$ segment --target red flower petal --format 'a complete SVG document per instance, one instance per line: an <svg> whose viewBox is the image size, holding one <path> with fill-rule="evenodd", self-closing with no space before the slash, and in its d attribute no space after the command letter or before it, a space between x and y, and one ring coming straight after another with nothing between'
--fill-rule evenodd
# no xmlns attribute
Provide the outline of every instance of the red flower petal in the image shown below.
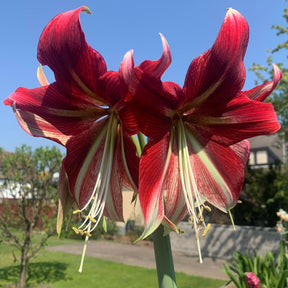
<svg viewBox="0 0 288 288"><path fill-rule="evenodd" d="M181 111L185 112L192 107L199 106L200 104L212 106L218 103L226 103L238 93L243 86L245 79L245 69L243 64L243 60L248 42L249 32L249 28L245 19L240 13L230 8L227 13L217 38L212 48L195 59L191 63L187 73L184 85L184 96L181 102L180 107Z"/></svg>
<svg viewBox="0 0 288 288"><path fill-rule="evenodd" d="M23 121L23 125L27 126L30 131L39 129L42 130L42 136L40 131L34 135L38 134L43 137L50 138L52 137L46 137L46 132L52 132L54 126L55 128L55 134L60 132L64 135L74 135L90 127L93 123L93 122L107 114L106 110L81 100L72 101L65 94L61 94L61 91L58 87L57 83L53 83L50 85L33 89L19 88L4 101L4 104L12 106L15 110L19 111L18 116L19 114Z"/></svg>
<svg viewBox="0 0 288 288"><path fill-rule="evenodd" d="M171 125L170 120L165 114L167 112L159 113L160 108L166 109L164 104L167 100L164 102L161 96L160 97L156 94L146 89L141 83L135 73L134 61L132 51L125 54L125 56L120 66L120 76L123 83L126 89L123 89L123 92L126 96L125 101L129 103L130 111L132 110L137 120L140 129L143 133L149 137L153 137L153 135L157 135L163 131L168 131L164 127L168 129ZM161 81L157 80L161 86ZM143 73L138 69L139 73ZM151 100L153 104L151 106Z"/></svg>
<svg viewBox="0 0 288 288"><path fill-rule="evenodd" d="M26 111L17 111L16 109L15 113L16 119L17 117L18 122L23 130L32 136L37 137L43 137L54 141L64 146L70 138L70 135L65 135L54 126L53 125L37 115Z"/></svg>
<svg viewBox="0 0 288 288"><path fill-rule="evenodd" d="M163 138L149 141L145 147L140 160L139 197L145 221L145 228L143 234L143 238L144 238L153 232L162 222L164 215L163 185L163 181L165 176L168 163L169 143L170 136L168 132Z"/></svg>
<svg viewBox="0 0 288 288"><path fill-rule="evenodd" d="M123 185L137 190L138 172L138 159L136 155L135 147L132 147L131 141L127 135L121 135L118 125L118 122L114 114L115 121L111 124L111 119L104 119L94 124L91 128L76 136L71 137L67 144L67 155L64 161L64 166L69 180L71 192L80 209L84 208L91 201L91 197L98 197L98 207L100 212L100 206L105 204L104 214L112 220L117 221L123 221L122 208L122 191ZM97 218L102 215L99 211Z"/></svg>
<svg viewBox="0 0 288 288"><path fill-rule="evenodd" d="M273 81L269 81L252 89L247 91L242 91L243 93L247 95L250 99L258 101L262 101L262 102L268 97L278 84L282 77L282 73L278 67L274 64L273 65L274 73L274 77Z"/></svg>
<svg viewBox="0 0 288 288"><path fill-rule="evenodd" d="M121 152L122 154L122 165L125 172L125 174L122 170L123 176L123 182L126 187L131 189L135 192L139 191L138 190L139 180L139 160L140 160L136 155L136 147L129 136L125 132L121 134L123 138L121 144L123 148ZM119 154L120 156L120 151Z"/></svg>
<svg viewBox="0 0 288 288"><path fill-rule="evenodd" d="M201 131L200 133L206 134L207 139L215 135L222 144L231 145L245 139L259 135L275 133L281 128L277 120L277 116L271 103L264 103L257 101L252 101L243 94L242 93L226 104L222 111L220 106L215 111L211 108L206 110L206 106L194 111L191 115L185 117L185 122L188 123Z"/></svg>
<svg viewBox="0 0 288 288"><path fill-rule="evenodd" d="M69 184L71 192L77 204L79 205L80 209L85 206L90 198L94 188L99 171L103 154L104 147L108 126L108 120L103 118L99 123L95 123L91 128L72 138L67 144L67 155L63 161L63 164L69 180Z"/></svg>
<svg viewBox="0 0 288 288"><path fill-rule="evenodd" d="M43 65L48 65L54 71L56 80L60 84L62 91L73 97L79 97L86 99L88 95L101 103L105 103L105 99L98 98L97 92L98 78L106 72L106 65L104 60L100 54L89 46L85 40L85 36L81 28L79 17L80 12L84 11L90 14L90 10L84 6L77 9L62 13L53 18L45 28L41 35L38 46L38 60Z"/></svg>
<svg viewBox="0 0 288 288"><path fill-rule="evenodd" d="M179 172L179 157L177 145L175 137L173 140L172 152L170 158L169 163L165 177L163 190L166 191L165 210L165 216L170 219L173 223L177 223L181 221L188 213L186 205L185 198L183 193L182 188Z"/></svg>
<svg viewBox="0 0 288 288"><path fill-rule="evenodd" d="M201 136L187 129L187 141L189 149L191 167L193 172L193 176L197 184L198 191L202 197L204 199L222 211L227 211L235 206L239 197L242 187L245 175L244 176L245 167L249 158L249 142L245 140L230 146L222 145L213 141L201 140Z"/></svg>
<svg viewBox="0 0 288 288"><path fill-rule="evenodd" d="M122 125L125 131L130 135L139 133L139 129L138 127L136 118L129 104L129 101L126 101L125 96L125 92L121 93L124 84L123 83L118 72L109 71L100 77L99 86L100 95L102 95L107 101L112 110L116 110L121 118Z"/></svg>
<svg viewBox="0 0 288 288"><path fill-rule="evenodd" d="M119 146L119 137L114 141L115 151L105 151L105 142L109 133L108 131L107 120L103 120L101 124L96 125L90 130L84 132L78 136L71 138L67 144L67 155L63 163L68 176L71 192L80 209L86 207L90 201L95 201L90 197L96 197L98 201L97 207L98 211L94 217L100 218L105 208L105 214L115 221L123 221L122 206L123 166L120 166L121 152Z"/></svg>
<svg viewBox="0 0 288 288"><path fill-rule="evenodd" d="M161 79L160 78L165 71L170 65L172 60L171 52L168 44L165 38L162 34L160 34L162 42L163 47L163 51L162 55L159 60L153 61L147 60L143 62L139 65L139 69L141 69L144 73L148 74L153 77L157 78Z"/></svg>

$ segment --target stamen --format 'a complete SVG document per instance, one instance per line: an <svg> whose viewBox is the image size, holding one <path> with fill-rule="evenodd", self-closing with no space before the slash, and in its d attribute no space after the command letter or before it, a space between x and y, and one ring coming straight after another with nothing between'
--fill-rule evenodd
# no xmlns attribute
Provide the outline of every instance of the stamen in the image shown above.
<svg viewBox="0 0 288 288"><path fill-rule="evenodd" d="M89 231L83 231L85 232L83 233L89 237L93 236L90 234L92 233L87 232Z"/></svg>
<svg viewBox="0 0 288 288"><path fill-rule="evenodd" d="M96 223L97 222L90 214L88 217L89 219L92 223Z"/></svg>
<svg viewBox="0 0 288 288"><path fill-rule="evenodd" d="M78 228L74 227L72 228L75 233L82 235L86 235L85 239L85 243L83 249L82 257L80 265L79 272L82 272L82 269L88 240L91 236L91 232L96 228L100 220L104 210L106 198L108 192L111 173L113 161L114 154L114 150L117 134L117 129L118 123L117 116L112 113L107 126L107 129L102 129L101 135L98 138L90 151L86 161L84 163L79 174L78 181L75 186L75 190L81 191L82 180L89 166L91 158L97 150L104 136L106 135L105 143L104 147L102 160L100 166L99 171L94 187L93 191L89 200L83 209L73 211L73 214L82 213L90 205L91 207L89 211L88 216L83 215L84 220L82 224ZM91 229L91 224L94 226Z"/></svg>
<svg viewBox="0 0 288 288"><path fill-rule="evenodd" d="M212 211L210 207L206 205L204 205L205 210L208 210L206 211L211 212Z"/></svg>
<svg viewBox="0 0 288 288"><path fill-rule="evenodd" d="M71 213L74 214L81 213L82 211L78 209L79 210L75 210Z"/></svg>
<svg viewBox="0 0 288 288"><path fill-rule="evenodd" d="M77 270L81 273L82 273L84 261L85 256L88 242L89 238L88 234L87 236L86 234L84 246L83 248L81 260L79 270Z"/></svg>
<svg viewBox="0 0 288 288"><path fill-rule="evenodd" d="M88 215L83 217L84 218L83 222L77 230L74 226L73 229L77 234L86 235L85 239L85 243L83 249L79 272L82 272L83 265L88 241L91 236L91 232L96 228L98 224L101 219L103 213L108 192L111 174L114 155L114 151L117 134L117 130L118 122L116 114L111 114L109 120L103 153L102 159L96 181L94 187L93 191L90 198L85 207L80 210L73 211L76 213L83 212L90 204L91 206L89 210ZM79 183L79 190L81 186Z"/></svg>
<svg viewBox="0 0 288 288"><path fill-rule="evenodd" d="M72 227L73 231L77 234L81 233L80 232L76 227Z"/></svg>
<svg viewBox="0 0 288 288"><path fill-rule="evenodd" d="M104 148L102 161L100 167L98 175L91 197L84 208L82 210L86 210L89 204L93 201L92 205L90 209L87 217L82 224L78 229L84 227L84 230L87 230L91 222L94 224L90 231L93 231L96 227L100 220L105 206L105 202L108 190L109 185L113 159L116 134L117 126L117 120L116 115L112 114L110 116Z"/></svg>
<svg viewBox="0 0 288 288"><path fill-rule="evenodd" d="M196 240L198 250L199 258L200 263L203 263L200 244L199 235L202 228L205 227L206 232L204 233L206 234L209 228L207 229L203 215L204 209L209 211L210 207L204 205L199 192L194 174L191 165L189 152L185 133L185 129L182 121L178 120L177 126L178 134L179 163L180 176L182 185L183 192L185 199L187 208L190 215L190 220L193 221L193 226L195 230ZM198 212L196 215L196 206L198 208Z"/></svg>
<svg viewBox="0 0 288 288"><path fill-rule="evenodd" d="M212 224L208 223L202 234L203 237L206 235L211 226L211 225Z"/></svg>
<svg viewBox="0 0 288 288"><path fill-rule="evenodd" d="M204 263L203 262L201 250L201 247L199 237L196 238L196 239L198 251L199 259L200 264Z"/></svg>
<svg viewBox="0 0 288 288"><path fill-rule="evenodd" d="M202 218L202 215L204 208L202 205L198 213L197 217L198 219Z"/></svg>
<svg viewBox="0 0 288 288"><path fill-rule="evenodd" d="M228 210L228 212L232 226L233 226L233 230L236 231L236 228L234 222L233 216L230 210Z"/></svg>

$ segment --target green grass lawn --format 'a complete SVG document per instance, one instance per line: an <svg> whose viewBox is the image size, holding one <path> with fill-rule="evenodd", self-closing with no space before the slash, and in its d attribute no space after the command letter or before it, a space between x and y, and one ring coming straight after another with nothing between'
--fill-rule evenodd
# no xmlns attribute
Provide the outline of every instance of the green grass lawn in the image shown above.
<svg viewBox="0 0 288 288"><path fill-rule="evenodd" d="M80 259L78 255L45 251L43 248L30 263L27 284L29 287L70 288L83 287L87 288L91 287L112 288L147 288L158 287L157 280L157 275L155 270L131 266L94 258L90 257L85 257L85 270L81 273L78 272L79 262ZM18 278L19 268L18 262L13 262L13 248L0 243L0 287L5 287L6 285L16 283ZM183 273L176 273L177 284L179 288L203 287L208 288L218 288L226 282L224 281L187 275ZM67 244L75 240L59 240L53 238L49 240L48 245ZM39 286L44 283L49 283L46 285Z"/></svg>

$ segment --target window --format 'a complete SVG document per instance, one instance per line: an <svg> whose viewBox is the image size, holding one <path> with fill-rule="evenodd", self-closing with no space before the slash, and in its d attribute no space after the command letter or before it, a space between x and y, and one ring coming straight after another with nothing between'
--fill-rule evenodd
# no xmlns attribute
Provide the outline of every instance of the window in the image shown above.
<svg viewBox="0 0 288 288"><path fill-rule="evenodd" d="M249 165L255 165L256 164L255 161L255 153L253 152L250 153L249 161Z"/></svg>
<svg viewBox="0 0 288 288"><path fill-rule="evenodd" d="M268 155L266 150L260 150L256 152L256 163L259 165L264 164L268 164Z"/></svg>

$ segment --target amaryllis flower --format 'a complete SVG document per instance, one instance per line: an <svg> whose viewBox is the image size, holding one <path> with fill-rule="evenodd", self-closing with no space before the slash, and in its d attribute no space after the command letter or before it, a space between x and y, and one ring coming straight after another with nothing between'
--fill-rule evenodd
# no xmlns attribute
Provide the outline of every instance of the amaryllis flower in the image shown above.
<svg viewBox="0 0 288 288"><path fill-rule="evenodd" d="M197 232L205 226L202 211L209 208L204 205L206 201L223 211L227 212L237 204L244 178L244 169L249 156L249 143L246 139L257 135L273 133L280 128L273 106L269 103L262 102L273 90L281 78L281 71L274 65L274 80L247 91L241 91L245 81L245 71L243 60L248 42L249 29L246 20L239 12L229 8L217 38L212 48L193 60L189 67L183 87L173 82L162 82L160 78L171 62L171 53L166 40L162 35L163 53L158 61L146 61L135 67L131 50L126 54L120 69L121 77L127 85L127 92L133 98L131 102L141 131L150 139L144 150L140 161L139 196L145 219L144 237L153 232L164 220L171 225L180 221L188 212L192 217Z"/></svg>
<svg viewBox="0 0 288 288"><path fill-rule="evenodd" d="M247 284L249 288L261 288L260 283L260 281L258 277L252 272L248 272L245 276L245 279Z"/></svg>
<svg viewBox="0 0 288 288"><path fill-rule="evenodd" d="M83 225L75 231L89 235L100 219L103 213L112 220L123 220L122 209L122 189L124 185L136 190L138 183L138 169L139 161L136 155L135 146L128 136L137 132L134 119L129 110L127 102L121 93L121 81L118 72L107 72L106 63L100 54L88 45L80 24L79 17L80 11L90 12L86 6L60 14L50 21L43 31L39 41L38 50L38 60L43 65L47 65L53 70L56 81L49 85L43 73L39 69L38 78L42 87L33 89L19 88L3 102L7 105L12 106L20 125L25 131L34 136L47 138L64 145L67 149L67 155L63 161L60 176L60 203L59 226L62 220L62 214L72 197L77 204L80 210L88 209Z"/></svg>

